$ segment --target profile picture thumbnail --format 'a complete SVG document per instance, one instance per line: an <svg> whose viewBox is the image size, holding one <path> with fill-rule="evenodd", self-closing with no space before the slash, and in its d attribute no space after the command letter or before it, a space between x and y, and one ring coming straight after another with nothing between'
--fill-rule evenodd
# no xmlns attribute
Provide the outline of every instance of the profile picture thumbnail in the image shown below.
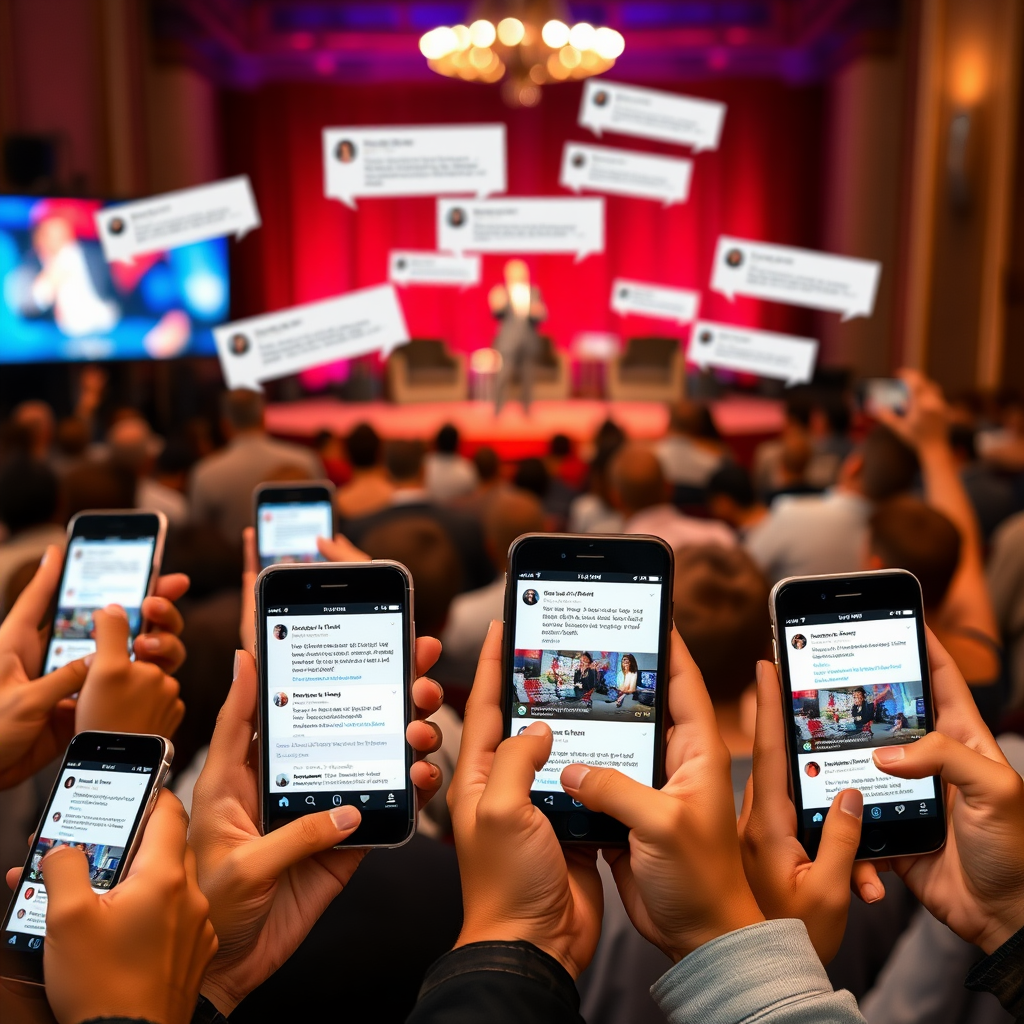
<svg viewBox="0 0 1024 1024"><path fill-rule="evenodd" d="M586 162L585 154L578 152L572 156L571 162L573 167L580 168L584 166Z"/></svg>
<svg viewBox="0 0 1024 1024"><path fill-rule="evenodd" d="M704 330L699 333L698 340L701 344L707 345L711 343L714 338L713 332L710 330Z"/></svg>
<svg viewBox="0 0 1024 1024"><path fill-rule="evenodd" d="M457 228L463 226L466 222L466 214L464 209L460 207L454 207L449 211L447 219L450 226Z"/></svg>
<svg viewBox="0 0 1024 1024"><path fill-rule="evenodd" d="M793 636L791 640L791 646L797 650L801 650L805 648L807 644L807 640L804 635L798 633Z"/></svg>
<svg viewBox="0 0 1024 1024"><path fill-rule="evenodd" d="M404 258L400 258L395 261L395 268L400 271L405 270L407 266L407 262Z"/></svg>
<svg viewBox="0 0 1024 1024"><path fill-rule="evenodd" d="M339 142L335 149L335 156L338 161L344 164L352 163L355 159L357 154L357 148L351 140L345 139Z"/></svg>
<svg viewBox="0 0 1024 1024"><path fill-rule="evenodd" d="M26 910L23 908L18 910L16 915L19 920L24 918L26 915Z"/></svg>
<svg viewBox="0 0 1024 1024"><path fill-rule="evenodd" d="M287 627L283 624L280 623L274 626L273 631L274 638L278 640L282 640L286 638L288 633Z"/></svg>
<svg viewBox="0 0 1024 1024"><path fill-rule="evenodd" d="M279 787L287 787L290 782L290 778L287 774L281 773L276 778L276 785Z"/></svg>
<svg viewBox="0 0 1024 1024"><path fill-rule="evenodd" d="M120 217L112 217L107 224L107 230L112 235L118 236L122 234L127 226L125 220Z"/></svg>
<svg viewBox="0 0 1024 1024"><path fill-rule="evenodd" d="M609 98L609 94L604 90L600 90L594 94L592 101L595 106L602 107L607 105Z"/></svg>
<svg viewBox="0 0 1024 1024"><path fill-rule="evenodd" d="M733 268L737 268L741 266L744 259L743 252L737 248L732 248L725 254L725 261L728 266Z"/></svg>
<svg viewBox="0 0 1024 1024"><path fill-rule="evenodd" d="M806 775L810 778L815 778L819 775L821 770L820 765L816 762L811 761L806 763L804 770Z"/></svg>
<svg viewBox="0 0 1024 1024"><path fill-rule="evenodd" d="M285 707L289 702L288 695L284 692L278 692L274 694L273 702L276 707Z"/></svg>
<svg viewBox="0 0 1024 1024"><path fill-rule="evenodd" d="M531 606L537 604L539 601L539 594L535 589L531 588L523 592L522 599L525 604Z"/></svg>
<svg viewBox="0 0 1024 1024"><path fill-rule="evenodd" d="M232 354L239 356L246 354L250 348L250 343L248 337L240 333L236 333L230 338L229 347Z"/></svg>
<svg viewBox="0 0 1024 1024"><path fill-rule="evenodd" d="M624 287L619 290L618 297L623 300L627 299L630 293L628 288Z"/></svg>
<svg viewBox="0 0 1024 1024"><path fill-rule="evenodd" d="M64 783L64 788L70 789L75 785L76 779L74 776L69 776Z"/></svg>
<svg viewBox="0 0 1024 1024"><path fill-rule="evenodd" d="M52 822L59 822L62 817L62 813L58 811L52 815Z"/></svg>
<svg viewBox="0 0 1024 1024"><path fill-rule="evenodd" d="M29 887L25 889L24 894L24 900L31 900L34 895L36 891L34 887Z"/></svg>

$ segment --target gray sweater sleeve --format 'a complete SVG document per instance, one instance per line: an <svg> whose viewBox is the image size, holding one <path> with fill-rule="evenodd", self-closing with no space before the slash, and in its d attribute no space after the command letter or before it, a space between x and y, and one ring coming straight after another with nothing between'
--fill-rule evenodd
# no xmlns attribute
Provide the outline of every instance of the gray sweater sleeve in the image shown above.
<svg viewBox="0 0 1024 1024"><path fill-rule="evenodd" d="M834 992L802 922L795 920L776 920L756 924L722 936L700 947L669 970L650 990L670 1024L865 1024L849 991Z"/></svg>

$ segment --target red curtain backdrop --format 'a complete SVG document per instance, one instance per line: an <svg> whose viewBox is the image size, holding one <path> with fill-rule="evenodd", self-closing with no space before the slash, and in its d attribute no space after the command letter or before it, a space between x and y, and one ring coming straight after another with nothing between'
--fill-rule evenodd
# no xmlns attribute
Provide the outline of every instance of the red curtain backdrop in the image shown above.
<svg viewBox="0 0 1024 1024"><path fill-rule="evenodd" d="M572 195L558 184L562 146L567 139L693 158L695 166L688 202L667 207L650 200L606 196L606 251L576 263L572 255L525 256L550 312L544 330L563 348L581 331L612 331L624 337L650 333L686 338L688 329L672 322L615 314L609 306L611 283L616 276L702 291L701 317L813 337L813 313L793 307L740 298L732 302L708 289L714 247L720 233L812 248L820 246L823 92L819 86L790 87L775 81L733 81L667 86L671 91L722 100L728 107L719 151L694 154L687 149L608 133L600 140L577 124L581 85L548 86L538 107L514 111L503 104L496 88L440 79L430 84L343 86L322 84L285 84L225 94L223 116L227 170L251 175L263 225L234 247L234 317L255 315L385 282L390 249L435 249L435 201L431 198L359 199L356 212L324 196L320 130L328 126L430 124L503 121L508 127L508 196ZM484 256L482 285L463 291L449 287L411 286L398 289L412 337L444 338L456 350L468 351L491 344L495 328L487 310L486 291L500 279L506 256Z"/></svg>

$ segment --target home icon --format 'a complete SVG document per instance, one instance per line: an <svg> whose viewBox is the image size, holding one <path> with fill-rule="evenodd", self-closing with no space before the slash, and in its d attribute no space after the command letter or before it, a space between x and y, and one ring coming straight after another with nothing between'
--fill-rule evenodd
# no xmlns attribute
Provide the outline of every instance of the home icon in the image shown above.
<svg viewBox="0 0 1024 1024"><path fill-rule="evenodd" d="M287 797L283 796L279 800L279 807L283 808L287 808L289 805L289 801Z"/></svg>

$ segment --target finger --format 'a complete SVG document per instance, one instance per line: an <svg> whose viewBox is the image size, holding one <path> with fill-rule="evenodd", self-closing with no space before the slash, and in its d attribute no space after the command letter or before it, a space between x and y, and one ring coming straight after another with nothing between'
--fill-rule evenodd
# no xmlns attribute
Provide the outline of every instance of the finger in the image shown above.
<svg viewBox="0 0 1024 1024"><path fill-rule="evenodd" d="M737 826L738 834L742 837L746 830L750 817L753 801L753 773L748 778L744 788L744 794L740 812L737 821Z"/></svg>
<svg viewBox="0 0 1024 1024"><path fill-rule="evenodd" d="M68 697L81 689L88 672L88 666L85 659L78 659L32 682L30 691L40 706L52 707L64 698ZM15 655L0 655L0 679L10 674L11 662L17 663L20 669L20 663Z"/></svg>
<svg viewBox="0 0 1024 1024"><path fill-rule="evenodd" d="M49 545L46 549L39 567L10 610L4 620L5 634L9 629L12 634L38 629L49 609L50 604L59 582L63 562L61 549L55 545Z"/></svg>
<svg viewBox="0 0 1024 1024"><path fill-rule="evenodd" d="M259 560L256 541L255 528L248 527L243 530L243 555L244 565L241 582L240 633L240 641L243 649L254 655L256 647L255 626L255 587L259 572Z"/></svg>
<svg viewBox="0 0 1024 1024"><path fill-rule="evenodd" d="M501 668L502 638L502 624L495 619L490 625L480 655L472 689L467 702L464 728L460 752L460 762L463 753L468 760L484 753L489 754L495 751L502 739L503 727L501 704L502 673Z"/></svg>
<svg viewBox="0 0 1024 1024"><path fill-rule="evenodd" d="M185 573L174 573L158 577L154 590L154 595L172 602L176 601L186 594L190 586L190 579Z"/></svg>
<svg viewBox="0 0 1024 1024"><path fill-rule="evenodd" d="M790 835L787 825L792 821L793 812L788 792L789 769L786 750L781 688L775 667L770 661L758 661L757 668L755 737L753 751L752 796L749 820L763 835Z"/></svg>
<svg viewBox="0 0 1024 1024"><path fill-rule="evenodd" d="M243 574L249 576L254 580L259 573L259 560L255 528L246 526L243 530Z"/></svg>
<svg viewBox="0 0 1024 1024"><path fill-rule="evenodd" d="M6 873L6 882L10 890L14 891L17 887L23 869L19 867L12 867Z"/></svg>
<svg viewBox="0 0 1024 1024"><path fill-rule="evenodd" d="M172 601L162 596L152 596L144 599L141 607L143 618L150 626L153 631L162 631L178 636L182 631L185 622L180 612Z"/></svg>
<svg viewBox="0 0 1024 1024"><path fill-rule="evenodd" d="M966 801L996 805L1016 799L1024 799L1024 782L1000 754L998 760L980 753L940 732L932 732L919 740L903 746L890 746L877 748L872 752L875 765L884 772L897 777L918 779L939 774L945 783L956 786Z"/></svg>
<svg viewBox="0 0 1024 1024"><path fill-rule="evenodd" d="M616 769L594 768L581 764L571 764L562 770L561 779L562 788L589 809L611 815L630 829L655 827L664 822L664 801L673 799L624 775Z"/></svg>
<svg viewBox="0 0 1024 1024"><path fill-rule="evenodd" d="M441 650L441 644L439 640L428 636L421 636L416 639L414 652L415 672L417 677L426 675L434 665L440 656Z"/></svg>
<svg viewBox="0 0 1024 1024"><path fill-rule="evenodd" d="M443 704L444 698L443 688L434 680L425 676L421 676L413 683L412 694L414 703L418 717L425 718L437 712Z"/></svg>
<svg viewBox="0 0 1024 1024"><path fill-rule="evenodd" d="M138 851L130 869L129 876L144 875L152 871L163 873L169 865L181 864L185 855L188 823L188 816L180 800L168 790L164 789L159 794L152 813L145 827Z"/></svg>
<svg viewBox="0 0 1024 1024"><path fill-rule="evenodd" d="M668 704L673 723L676 727L683 726L697 737L704 735L719 737L714 710L701 673L678 632L673 628L670 640L670 681Z"/></svg>
<svg viewBox="0 0 1024 1024"><path fill-rule="evenodd" d="M237 650L235 656L232 685L218 715L203 774L209 771L216 775L225 773L236 767L247 765L255 727L257 699L257 681L255 661L247 651Z"/></svg>
<svg viewBox="0 0 1024 1024"><path fill-rule="evenodd" d="M862 830L863 798L858 789L845 789L836 795L826 816L820 845L811 870L821 884L829 888L846 889L849 885Z"/></svg>
<svg viewBox="0 0 1024 1024"><path fill-rule="evenodd" d="M500 821L526 806L531 806L530 793L537 773L544 765L550 756L553 734L545 722L535 721L522 734L506 739L498 746L486 787L478 805L478 814Z"/></svg>
<svg viewBox="0 0 1024 1024"><path fill-rule="evenodd" d="M417 792L418 806L422 807L436 794L443 781L443 771L431 762L426 760L421 760L414 763L410 770L410 777Z"/></svg>
<svg viewBox="0 0 1024 1024"><path fill-rule="evenodd" d="M134 640L133 646L137 659L156 665L169 673L176 672L185 661L187 653L183 644L177 636L167 632L161 632L154 634L142 634Z"/></svg>
<svg viewBox="0 0 1024 1024"><path fill-rule="evenodd" d="M358 809L351 805L343 805L330 810L303 816L271 832L252 843L247 852L251 859L252 872L258 877L268 881L276 879L289 868L313 855L333 848L354 833L362 820Z"/></svg>
<svg viewBox="0 0 1024 1024"><path fill-rule="evenodd" d="M333 539L318 537L316 542L319 551L329 562L366 562L371 561L371 557L357 547L343 535L339 533L335 535Z"/></svg>
<svg viewBox="0 0 1024 1024"><path fill-rule="evenodd" d="M410 746L420 754L432 753L441 747L443 740L443 735L439 726L432 722L424 721L416 721L409 724L406 731L406 739Z"/></svg>
<svg viewBox="0 0 1024 1024"><path fill-rule="evenodd" d="M124 609L117 605L112 604L103 609L97 609L94 614L96 649L96 661L102 661L107 668L121 660L126 664L129 660L128 649L129 622Z"/></svg>
<svg viewBox="0 0 1024 1024"><path fill-rule="evenodd" d="M863 902L868 904L880 901L885 895L885 886L879 874L880 865L870 861L854 862L851 878L851 889Z"/></svg>
<svg viewBox="0 0 1024 1024"><path fill-rule="evenodd" d="M47 893L46 923L50 926L57 924L61 918L73 917L89 908L98 898L91 888L88 861L82 850L68 846L59 846L49 851L43 858L40 865Z"/></svg>

